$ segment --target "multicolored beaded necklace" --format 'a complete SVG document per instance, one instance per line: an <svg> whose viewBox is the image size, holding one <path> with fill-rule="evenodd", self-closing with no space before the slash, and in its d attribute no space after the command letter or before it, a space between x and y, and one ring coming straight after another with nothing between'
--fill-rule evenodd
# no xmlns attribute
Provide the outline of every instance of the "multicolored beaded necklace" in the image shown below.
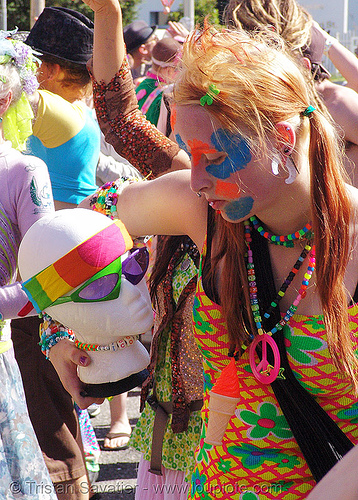
<svg viewBox="0 0 358 500"><path fill-rule="evenodd" d="M83 343L76 339L74 342L77 348L82 350L89 351L115 351L123 349L131 345L140 338L140 334L131 336L122 337L118 340L109 344L105 345L93 344Z"/></svg>
<svg viewBox="0 0 358 500"><path fill-rule="evenodd" d="M311 237L311 231L312 227L310 223L308 223L300 230L296 232L289 234L285 236L280 236L274 235L263 228L262 224L255 216L251 216L250 221L252 222L253 226L259 233L259 234L265 238L271 243L288 247L294 247L294 240L303 238L310 239Z"/></svg>
<svg viewBox="0 0 358 500"><path fill-rule="evenodd" d="M269 332L265 332L262 327L262 319L260 313L257 292L257 285L251 245L252 240L251 235L251 226L249 221L245 221L245 239L247 247L247 272L250 291L249 291L251 307L258 334L250 346L250 364L255 377L260 381L267 384L275 380L279 372L280 366L280 359L278 347L271 336L284 327L295 313L301 300L305 297L309 283L315 268L315 246L307 243L289 274L283 283L276 297L271 303L269 309L265 312L264 317L269 318L276 307L285 294L288 287L291 283L309 253L310 257L308 267L296 298L286 312L284 316ZM268 364L267 359L263 359L257 366L255 362L255 352L257 345L262 342L262 356L266 358L267 348L267 343L271 346L275 360L274 367Z"/></svg>

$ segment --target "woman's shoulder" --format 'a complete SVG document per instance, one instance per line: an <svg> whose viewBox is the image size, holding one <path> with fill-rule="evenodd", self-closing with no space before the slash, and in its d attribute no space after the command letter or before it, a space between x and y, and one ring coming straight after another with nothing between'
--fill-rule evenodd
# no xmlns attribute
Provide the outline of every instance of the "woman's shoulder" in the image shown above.
<svg viewBox="0 0 358 500"><path fill-rule="evenodd" d="M23 172L25 176L36 171L40 171L48 172L47 167L44 161L37 157L30 155L22 153L20 151L13 149L10 144L10 147L5 155L7 166L8 171L12 174L16 171L18 173Z"/></svg>
<svg viewBox="0 0 358 500"><path fill-rule="evenodd" d="M352 217L352 221L354 224L358 224L358 188L352 185L348 184L346 184L346 190L351 203Z"/></svg>

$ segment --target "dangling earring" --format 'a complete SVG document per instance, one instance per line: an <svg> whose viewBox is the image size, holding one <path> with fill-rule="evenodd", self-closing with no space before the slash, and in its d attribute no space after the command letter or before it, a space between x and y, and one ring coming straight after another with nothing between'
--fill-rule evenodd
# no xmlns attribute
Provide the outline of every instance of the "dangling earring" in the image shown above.
<svg viewBox="0 0 358 500"><path fill-rule="evenodd" d="M287 179L285 179L285 184L290 184L294 182L299 172L292 157L289 153L289 149L283 151L287 154L289 155L287 157L286 163L286 167L288 171L289 175Z"/></svg>
<svg viewBox="0 0 358 500"><path fill-rule="evenodd" d="M274 152L273 157L271 163L271 167L273 175L277 176L279 173L279 168L280 160L278 152L276 152L278 151Z"/></svg>
<svg viewBox="0 0 358 500"><path fill-rule="evenodd" d="M0 117L0 124L3 120L3 117Z"/></svg>

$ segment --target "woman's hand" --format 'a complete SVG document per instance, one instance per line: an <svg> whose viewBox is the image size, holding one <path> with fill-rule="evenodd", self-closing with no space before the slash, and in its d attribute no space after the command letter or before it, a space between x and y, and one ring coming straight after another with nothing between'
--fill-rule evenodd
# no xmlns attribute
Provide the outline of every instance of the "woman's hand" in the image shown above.
<svg viewBox="0 0 358 500"><path fill-rule="evenodd" d="M95 13L107 8L109 5L114 4L119 4L118 0L83 0L83 2L91 8Z"/></svg>
<svg viewBox="0 0 358 500"><path fill-rule="evenodd" d="M57 372L60 379L64 387L81 409L87 408L92 403L100 404L105 400L101 398L82 397L81 394L84 388L84 385L79 378L77 372L77 366L85 367L89 365L91 361L87 353L75 347L74 343L66 339L62 339L50 349L49 358Z"/></svg>
<svg viewBox="0 0 358 500"><path fill-rule="evenodd" d="M181 23L179 22L169 21L167 31L174 39L176 36L179 42L183 43L189 34L189 30Z"/></svg>

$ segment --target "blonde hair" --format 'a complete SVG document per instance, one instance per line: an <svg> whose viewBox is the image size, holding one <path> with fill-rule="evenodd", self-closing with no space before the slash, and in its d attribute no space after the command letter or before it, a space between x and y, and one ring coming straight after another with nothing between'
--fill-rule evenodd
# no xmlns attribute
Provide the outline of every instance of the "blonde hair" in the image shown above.
<svg viewBox="0 0 358 500"><path fill-rule="evenodd" d="M224 16L224 20L227 26L233 27L250 31L268 31L273 30L284 39L290 49L295 50L300 49L309 43L312 24L312 16L294 0L230 0L225 9Z"/></svg>
<svg viewBox="0 0 358 500"><path fill-rule="evenodd" d="M0 64L0 100L5 99L11 90L11 104L15 104L20 98L22 94L22 84L18 69L10 62L4 64Z"/></svg>
<svg viewBox="0 0 358 500"><path fill-rule="evenodd" d="M182 105L199 104L202 97L210 91L209 86L215 84L220 91L214 98L213 103L206 107L210 114L231 132L238 132L259 148L265 148L269 138L276 134L275 124L280 121L294 119L301 116L304 110L312 103L321 107L321 103L316 102L318 98L313 86L307 83L306 75L310 73L297 65L295 60L286 49L281 38L273 33L249 33L242 30L224 30L220 32L209 26L199 33L195 31L184 46L181 70L177 78L174 90L174 101Z"/></svg>
<svg viewBox="0 0 358 500"><path fill-rule="evenodd" d="M309 151L297 151L308 156L311 172L311 209L316 248L317 264L316 268L317 286L323 309L329 349L335 365L343 372L347 372L353 384L357 385L355 378L357 362L353 352L348 325L348 312L346 292L343 281L350 249L349 237L350 203L346 192L344 171L342 163L342 146L332 120L324 107L320 104L311 80L307 79L304 69L298 66L287 51L283 42L274 34L250 34L240 30L218 32L207 24L202 32L194 31L184 46L181 72L174 87L174 101L180 106L199 105L201 97L210 91L209 85L215 84L220 91L218 95L212 95L213 103L204 107L224 128L242 135L263 155L277 133L275 125L281 121L289 121L295 125L299 148L303 137L309 146ZM244 259L245 249L242 224L228 223L219 217L217 227L220 237L219 250L213 261L213 268L225 256L220 294L232 347L240 350L242 342L247 342L247 333L255 333L250 310L248 290ZM302 113L312 104L316 109L308 118Z"/></svg>

